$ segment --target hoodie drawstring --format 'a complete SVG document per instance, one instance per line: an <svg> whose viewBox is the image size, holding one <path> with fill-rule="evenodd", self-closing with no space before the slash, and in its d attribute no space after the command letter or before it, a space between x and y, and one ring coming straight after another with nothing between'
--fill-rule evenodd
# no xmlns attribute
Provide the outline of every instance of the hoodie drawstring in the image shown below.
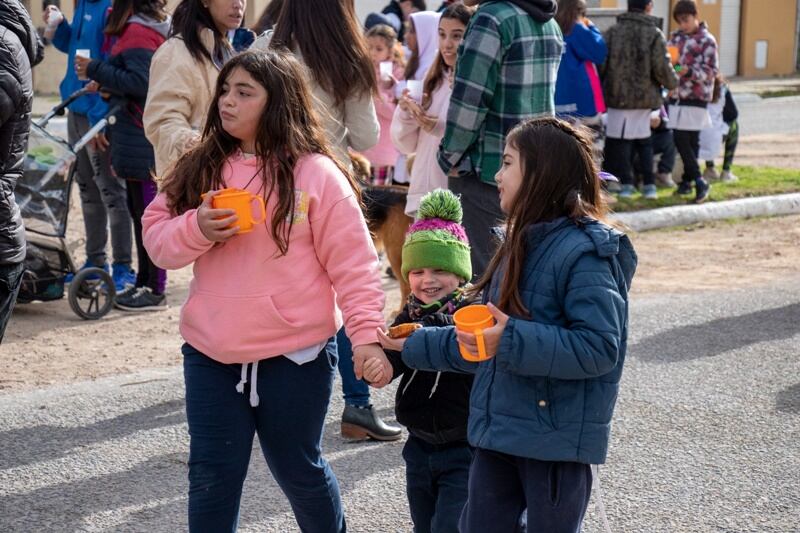
<svg viewBox="0 0 800 533"><path fill-rule="evenodd" d="M240 382L235 386L237 393L244 394L244 386L247 382L247 368L249 364L251 368L250 383L250 389L249 402L252 407L257 407L260 400L257 391L257 379L258 361L251 363L242 363L241 372Z"/></svg>
<svg viewBox="0 0 800 533"><path fill-rule="evenodd" d="M415 369L413 372L411 377L404 388L403 389L401 395L404 395L411 383L416 375L418 371L418 370Z"/></svg>
<svg viewBox="0 0 800 533"><path fill-rule="evenodd" d="M431 399L433 395L436 391L438 386L441 375L441 372L437 372L434 385L433 386L429 396L429 399Z"/></svg>

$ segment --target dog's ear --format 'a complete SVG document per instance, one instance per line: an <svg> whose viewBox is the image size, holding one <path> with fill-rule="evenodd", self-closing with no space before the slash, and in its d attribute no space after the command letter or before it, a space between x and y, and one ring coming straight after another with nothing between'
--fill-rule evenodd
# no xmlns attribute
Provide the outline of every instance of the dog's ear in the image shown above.
<svg viewBox="0 0 800 533"><path fill-rule="evenodd" d="M354 170L355 178L363 184L369 183L371 179L371 164L364 156L348 149L348 153L350 157L352 166Z"/></svg>

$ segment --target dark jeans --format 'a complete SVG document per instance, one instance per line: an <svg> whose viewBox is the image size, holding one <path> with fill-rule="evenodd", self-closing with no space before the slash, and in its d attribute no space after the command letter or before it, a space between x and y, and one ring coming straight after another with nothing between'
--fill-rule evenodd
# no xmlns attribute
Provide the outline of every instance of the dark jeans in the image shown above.
<svg viewBox="0 0 800 533"><path fill-rule="evenodd" d="M131 218L127 204L125 181L119 179L112 175L110 163L110 150L96 151L87 146L77 153L75 178L78 185L84 221L86 240L85 244L87 259L94 266L102 267L107 260L106 249L110 226L110 232L113 263L131 265L132 243ZM87 116L70 112L67 117L68 137L70 143L75 143L91 128Z"/></svg>
<svg viewBox="0 0 800 533"><path fill-rule="evenodd" d="M491 229L501 224L505 218L500 206L498 189L495 185L482 182L474 172L458 177L448 177L448 188L460 197L463 210L463 224L471 246L471 256L473 279L478 279L486 270L497 248L497 241Z"/></svg>
<svg viewBox="0 0 800 533"><path fill-rule="evenodd" d="M634 185L634 176L632 170L633 154L637 155L640 166L644 185L655 185L655 178L653 172L653 148L651 138L630 140L607 138L605 142L603 169L618 177L623 185Z"/></svg>
<svg viewBox="0 0 800 533"><path fill-rule="evenodd" d="M183 346L187 417L190 437L189 472L189 532L233 532L237 528L240 498L250 459L253 439L256 432L270 472L289 500L300 529L305 532L345 532L346 528L337 480L328 463L320 454L324 422L331 394L337 355L335 342L332 338L314 361L299 365L284 357L274 357L260 361L258 365L257 390L260 397L259 405L252 408L249 402L249 381L242 394L236 391L242 365L218 363L187 344Z"/></svg>
<svg viewBox="0 0 800 533"><path fill-rule="evenodd" d="M458 522L467 499L469 471L472 458L472 450L467 443L437 446L410 435L404 447L403 454L406 466L407 495L415 533L458 533Z"/></svg>
<svg viewBox="0 0 800 533"><path fill-rule="evenodd" d="M699 131L673 130L674 141L677 150L683 162L684 171L681 182L692 182L698 179L702 176L698 162L699 150Z"/></svg>
<svg viewBox="0 0 800 533"><path fill-rule="evenodd" d="M591 493L592 479L590 465L571 462L540 461L477 448L471 465L469 481L469 497L460 522L460 533L505 533L519 531L520 516L524 508L528 508L527 533L579 533Z"/></svg>
<svg viewBox="0 0 800 533"><path fill-rule="evenodd" d="M367 407L370 403L370 395L369 386L362 380L356 379L354 372L354 365L352 359L352 345L348 337L346 336L344 326L337 333L336 339L338 348L338 369L342 383L342 390L344 398L346 404L361 407Z"/></svg>
<svg viewBox="0 0 800 533"><path fill-rule="evenodd" d="M127 180L127 189L128 206L133 222L134 234L138 260L138 269L135 283L136 287L148 287L156 294L164 294L166 285L166 271L157 267L152 261L143 244L141 220L145 209L155 197L157 193L157 186L153 181Z"/></svg>
<svg viewBox="0 0 800 533"><path fill-rule="evenodd" d="M2 343L5 330L11 316L21 284L22 279L22 275L25 269L24 263L16 263L12 264L4 264L0 265L0 343Z"/></svg>
<svg viewBox="0 0 800 533"><path fill-rule="evenodd" d="M658 172L664 174L671 173L674 167L676 154L676 150L673 137L672 130L666 129L666 130L654 132L651 138L654 156L660 154L661 157L658 163Z"/></svg>

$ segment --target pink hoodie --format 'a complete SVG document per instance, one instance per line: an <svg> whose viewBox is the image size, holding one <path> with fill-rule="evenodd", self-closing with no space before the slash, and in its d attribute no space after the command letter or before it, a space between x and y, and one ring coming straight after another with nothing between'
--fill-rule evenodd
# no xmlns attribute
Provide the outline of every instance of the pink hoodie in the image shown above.
<svg viewBox="0 0 800 533"><path fill-rule="evenodd" d="M385 90L380 89L378 94L374 97L374 101L376 112L380 126L380 134L378 143L373 147L361 153L367 158L374 167L379 167L394 166L399 154L392 142L390 132L391 125L396 106L393 89ZM398 81L403 80L403 68L399 65L395 64L393 75ZM376 78L380 80L380 72L376 66Z"/></svg>
<svg viewBox="0 0 800 533"><path fill-rule="evenodd" d="M247 363L288 353L315 345L334 335L341 326L343 313L347 333L354 346L377 342L376 327L383 327L384 296L379 277L377 256L356 198L345 177L329 158L316 154L303 157L295 168L295 212L287 255L280 255L268 229L269 216L276 208L275 193L269 197L267 203L268 220L250 233L235 236L225 243L216 245L204 237L197 222L196 208L174 217L169 211L165 196L161 194L147 207L142 219L144 244L155 264L164 269L179 269L194 262L194 274L188 298L181 311L180 332L186 341L201 352L222 363ZM256 171L256 158L245 159L236 154L222 172L226 187L245 189L260 195L261 180L257 179L245 187Z"/></svg>

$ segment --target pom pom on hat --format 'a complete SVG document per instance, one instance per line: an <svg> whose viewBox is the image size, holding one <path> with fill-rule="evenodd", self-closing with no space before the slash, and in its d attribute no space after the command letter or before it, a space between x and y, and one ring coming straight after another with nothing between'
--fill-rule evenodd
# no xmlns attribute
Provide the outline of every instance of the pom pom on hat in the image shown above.
<svg viewBox="0 0 800 533"><path fill-rule="evenodd" d="M453 273L467 281L471 280L472 274L469 243L462 224L463 211L458 197L449 190L436 189L423 197L418 208L416 220L407 231L402 253L402 277L407 280L409 271L422 268L435 268Z"/></svg>

